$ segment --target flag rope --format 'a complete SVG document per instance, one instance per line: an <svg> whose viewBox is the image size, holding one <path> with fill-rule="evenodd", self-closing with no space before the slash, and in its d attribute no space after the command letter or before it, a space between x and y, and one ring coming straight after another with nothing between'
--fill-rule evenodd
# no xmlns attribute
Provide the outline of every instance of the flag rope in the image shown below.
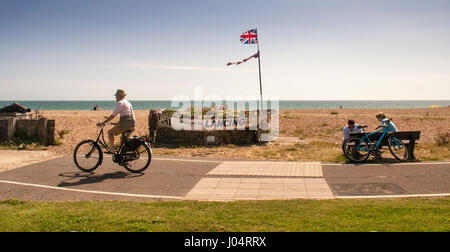
<svg viewBox="0 0 450 252"><path fill-rule="evenodd" d="M227 66L236 65L242 64L243 63L253 58L259 58L259 52L247 58L242 60L242 61L237 62L233 62L227 63Z"/></svg>

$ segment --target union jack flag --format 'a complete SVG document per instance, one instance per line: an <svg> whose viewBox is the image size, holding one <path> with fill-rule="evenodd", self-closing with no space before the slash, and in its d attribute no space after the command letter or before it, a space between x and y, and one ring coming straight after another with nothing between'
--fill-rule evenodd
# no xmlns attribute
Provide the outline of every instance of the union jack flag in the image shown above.
<svg viewBox="0 0 450 252"><path fill-rule="evenodd" d="M252 29L252 30L247 31L242 34L240 38L241 43L246 44L257 44L258 42L257 32L256 29Z"/></svg>

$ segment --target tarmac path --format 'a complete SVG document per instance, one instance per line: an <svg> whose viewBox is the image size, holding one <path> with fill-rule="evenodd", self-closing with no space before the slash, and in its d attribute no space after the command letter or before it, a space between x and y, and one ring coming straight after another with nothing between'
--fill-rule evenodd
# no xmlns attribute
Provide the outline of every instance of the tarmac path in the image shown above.
<svg viewBox="0 0 450 252"><path fill-rule="evenodd" d="M71 155L28 165L0 173L0 200L13 199L39 201L121 200L146 201L173 200L217 200L222 201L237 200L286 199L304 198L325 199L355 197L387 197L450 196L450 162L393 164L368 164L364 165L342 164L323 164L315 162L304 163L294 162L248 161L178 159L169 157L154 157L149 168L143 174L132 174L111 161L111 157L106 154L102 165L92 173L81 172L74 166Z"/></svg>

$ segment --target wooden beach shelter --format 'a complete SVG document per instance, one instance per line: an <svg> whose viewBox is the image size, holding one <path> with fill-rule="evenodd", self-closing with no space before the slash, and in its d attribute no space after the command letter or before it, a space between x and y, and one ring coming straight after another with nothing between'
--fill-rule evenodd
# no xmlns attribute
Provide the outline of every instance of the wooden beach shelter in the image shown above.
<svg viewBox="0 0 450 252"><path fill-rule="evenodd" d="M24 106L18 103L14 102L14 103L8 106L6 106L0 109L0 113L26 113L31 112L31 109L27 108Z"/></svg>

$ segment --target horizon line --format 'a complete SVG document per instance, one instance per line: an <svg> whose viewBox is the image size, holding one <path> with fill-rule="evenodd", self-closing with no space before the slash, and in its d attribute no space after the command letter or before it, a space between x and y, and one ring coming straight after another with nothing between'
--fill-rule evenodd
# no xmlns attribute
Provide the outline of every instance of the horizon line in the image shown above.
<svg viewBox="0 0 450 252"><path fill-rule="evenodd" d="M293 99L279 99L279 101L337 101L341 102L356 101L450 101L450 99L360 99L350 100L344 99L346 100L332 99L297 99L299 100ZM64 100L42 99L38 99L34 100L28 99L3 99L5 100L0 100L0 102L11 101L67 101L116 101L113 99L104 100L102 99L96 100L86 99L76 100L78 99L70 100ZM161 99L129 99L129 101L215 101L213 100L198 100L194 99L188 100L181 100ZM247 99L247 100L238 99L229 101L259 101L259 99L251 100ZM222 101L226 101L224 98Z"/></svg>

